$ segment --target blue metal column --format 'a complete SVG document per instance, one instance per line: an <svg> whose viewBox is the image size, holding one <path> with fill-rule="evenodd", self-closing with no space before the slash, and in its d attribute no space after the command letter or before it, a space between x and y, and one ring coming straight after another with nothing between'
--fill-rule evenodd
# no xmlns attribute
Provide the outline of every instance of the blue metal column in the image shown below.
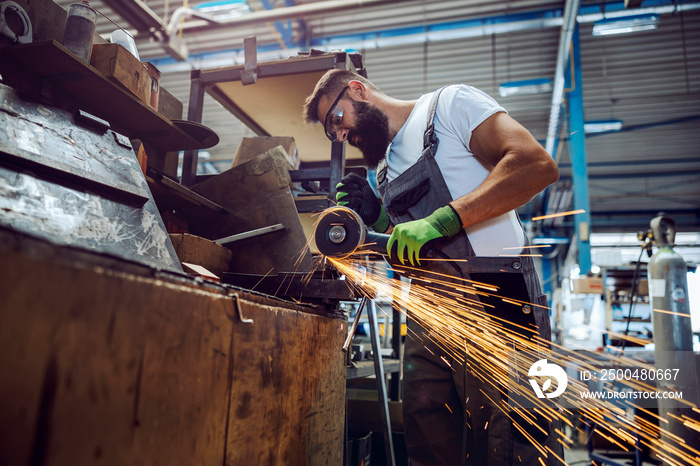
<svg viewBox="0 0 700 466"><path fill-rule="evenodd" d="M542 266L542 276L543 284L542 288L543 293L547 295L549 302L550 307L552 294L553 289L552 284L553 281L551 276L553 269L552 264L552 259L544 258L541 260Z"/></svg>
<svg viewBox="0 0 700 466"><path fill-rule="evenodd" d="M573 80L573 89L568 95L569 128L570 132L569 143L569 151L572 162L573 182L573 206L575 210L584 209L584 213L575 215L575 231L577 238L578 258L580 273L585 275L591 271L591 255L589 238L591 221L588 185L587 160L585 146L584 116L579 31L578 23L575 25L572 41L572 53L569 60L573 60L574 75ZM567 78L571 82L570 71L567 71ZM572 88L571 84L566 86Z"/></svg>

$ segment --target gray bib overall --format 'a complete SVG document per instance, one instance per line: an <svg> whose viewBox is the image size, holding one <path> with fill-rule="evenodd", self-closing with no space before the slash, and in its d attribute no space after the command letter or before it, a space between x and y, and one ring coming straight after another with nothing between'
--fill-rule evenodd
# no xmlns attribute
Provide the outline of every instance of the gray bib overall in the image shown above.
<svg viewBox="0 0 700 466"><path fill-rule="evenodd" d="M506 397L493 386L464 371L464 366L436 346L429 338L429 332L409 318L409 330L404 352L403 411L406 442L412 465L442 465L455 466L463 464L484 466L539 465L537 450L513 427L509 417L492 404L485 395L497 402ZM499 298L479 297L481 303L494 306L489 312L508 322L511 330L536 326L540 336L549 342L551 336L546 297L542 293L531 257L476 257L466 233L463 229L458 235L440 241L435 247L438 257L445 261L424 261L421 269L455 277L460 284L463 278L498 286L499 295L524 302L540 304L544 307L507 304ZM435 158L438 140L434 132L434 116L441 88L434 94L429 111L422 155L416 163L391 182L386 181L386 166L378 174L378 189L383 204L393 224L424 218L453 200ZM555 435L545 436L537 428L530 428L531 433L541 445L547 445L563 457L561 445L555 441ZM553 426L543 420L540 424L546 431L553 432ZM548 464L560 464L550 456ZM448 367L441 357L450 361L452 368ZM449 258L469 260L451 262ZM526 428L529 422L520 422Z"/></svg>

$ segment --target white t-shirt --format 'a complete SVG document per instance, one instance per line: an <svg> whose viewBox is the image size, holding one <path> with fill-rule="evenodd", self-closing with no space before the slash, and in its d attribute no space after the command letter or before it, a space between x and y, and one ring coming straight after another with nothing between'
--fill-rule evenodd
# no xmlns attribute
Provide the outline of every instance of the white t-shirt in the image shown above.
<svg viewBox="0 0 700 466"><path fill-rule="evenodd" d="M475 190L485 179L493 168L488 163L476 157L470 149L470 140L473 130L488 118L499 112L507 112L494 99L478 89L464 85L453 85L444 89L439 97L435 119L435 132L439 140L438 149L435 158L444 178L452 198L456 199ZM420 157L423 145L423 139L430 103L433 93L429 93L419 98L408 119L390 144L387 154L387 180L393 180L415 163ZM476 255L481 256L495 256L521 253L521 249L504 249L508 248L522 248L525 244L524 233L514 210L502 215L465 229Z"/></svg>

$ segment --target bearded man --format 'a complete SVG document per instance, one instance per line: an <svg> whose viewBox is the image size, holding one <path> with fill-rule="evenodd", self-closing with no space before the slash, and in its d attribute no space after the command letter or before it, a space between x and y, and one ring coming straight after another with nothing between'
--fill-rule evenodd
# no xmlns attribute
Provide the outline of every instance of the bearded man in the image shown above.
<svg viewBox="0 0 700 466"><path fill-rule="evenodd" d="M409 101L389 97L367 79L349 70L329 70L319 81L303 107L306 123L322 123L330 141L348 142L362 151L367 167L377 169L378 199L366 179L351 173L338 184L337 202L354 209L373 230L391 233L387 253L402 264L410 263L416 273L448 275L460 281L486 277L485 281L499 287L500 295L536 305L517 307L503 302L490 303L488 312L517 328L536 328L536 336L545 341L552 339L546 297L542 294L531 256L512 257L527 246L527 238L515 210L558 179L558 167L542 146L493 99L480 90L464 85L451 85ZM461 360L452 358L430 341L429 333L410 317L404 355L403 408L405 437L411 465L466 465L490 466L522 464L559 464L563 449L557 441L554 424L536 416L518 423L529 431L526 436L513 425L513 416L495 404L507 404L507 394L469 374ZM420 252L429 243L444 260L420 263ZM558 454L543 455L535 446L534 442Z"/></svg>

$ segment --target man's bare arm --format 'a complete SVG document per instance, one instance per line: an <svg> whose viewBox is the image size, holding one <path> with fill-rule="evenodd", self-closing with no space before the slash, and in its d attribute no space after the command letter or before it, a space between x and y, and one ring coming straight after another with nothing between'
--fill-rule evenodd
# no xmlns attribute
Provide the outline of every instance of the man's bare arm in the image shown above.
<svg viewBox="0 0 700 466"><path fill-rule="evenodd" d="M511 210L519 208L548 186L557 181L559 175L557 166L553 159L525 128L505 113L500 112L488 118L473 131L470 143L472 151L480 158L493 166L493 170L480 186L472 192L454 200L451 204L460 217L464 228L472 226L503 214Z"/></svg>

